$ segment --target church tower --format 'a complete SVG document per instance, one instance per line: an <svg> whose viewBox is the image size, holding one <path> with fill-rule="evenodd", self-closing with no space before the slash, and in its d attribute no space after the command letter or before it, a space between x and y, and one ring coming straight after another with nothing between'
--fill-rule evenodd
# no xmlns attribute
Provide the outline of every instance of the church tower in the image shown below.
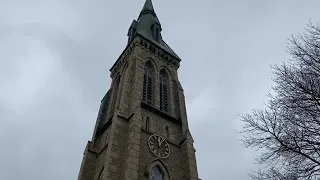
<svg viewBox="0 0 320 180"><path fill-rule="evenodd" d="M161 34L162 27L153 7L151 0L146 0L138 19L133 21L128 31L128 42L125 49L110 70L112 81L110 89L102 99L92 139L87 144L85 149L78 180L198 180L197 168L193 140L189 130L183 89L179 81L177 72L181 60L178 56L165 42Z"/></svg>

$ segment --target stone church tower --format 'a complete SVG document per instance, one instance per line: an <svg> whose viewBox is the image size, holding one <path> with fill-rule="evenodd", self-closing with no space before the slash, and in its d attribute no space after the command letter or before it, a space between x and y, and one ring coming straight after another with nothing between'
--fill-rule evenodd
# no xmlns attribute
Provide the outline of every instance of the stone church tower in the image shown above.
<svg viewBox="0 0 320 180"><path fill-rule="evenodd" d="M78 180L198 180L197 168L193 140L189 130L183 89L179 82L177 71L180 65L180 59L175 53L165 42L161 34L162 27L153 7L151 0L147 0L137 20L133 20L128 32L128 42L125 49L110 70L112 81L111 87L102 100L92 139L86 146Z"/></svg>

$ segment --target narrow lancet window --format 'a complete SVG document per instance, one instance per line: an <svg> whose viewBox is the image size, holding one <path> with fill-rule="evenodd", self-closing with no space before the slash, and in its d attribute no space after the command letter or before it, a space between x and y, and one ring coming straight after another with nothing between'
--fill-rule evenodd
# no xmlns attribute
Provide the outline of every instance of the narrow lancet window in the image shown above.
<svg viewBox="0 0 320 180"><path fill-rule="evenodd" d="M161 71L160 74L160 110L165 111L163 112L168 112L168 78L165 72L163 71Z"/></svg>
<svg viewBox="0 0 320 180"><path fill-rule="evenodd" d="M155 33L155 40L159 42L159 38L160 34L159 28L157 26Z"/></svg>
<svg viewBox="0 0 320 180"><path fill-rule="evenodd" d="M169 129L167 125L165 128L165 134L166 138L169 138Z"/></svg>
<svg viewBox="0 0 320 180"><path fill-rule="evenodd" d="M152 65L149 60L145 65L144 77L143 88L143 101L147 103L148 104L152 104L153 100L153 69Z"/></svg>
<svg viewBox="0 0 320 180"><path fill-rule="evenodd" d="M149 117L147 117L145 123L147 133L148 131L149 133L149 129L150 123Z"/></svg>
<svg viewBox="0 0 320 180"><path fill-rule="evenodd" d="M119 75L115 81L115 82L112 92L113 90L112 95L113 93L112 102L112 110L111 108L112 112L110 113L114 113L115 106L118 99L118 93L120 82L120 77Z"/></svg>
<svg viewBox="0 0 320 180"><path fill-rule="evenodd" d="M159 25L157 24L153 24L151 27L151 33L155 41L156 40L158 43L160 40L160 31L161 29Z"/></svg>

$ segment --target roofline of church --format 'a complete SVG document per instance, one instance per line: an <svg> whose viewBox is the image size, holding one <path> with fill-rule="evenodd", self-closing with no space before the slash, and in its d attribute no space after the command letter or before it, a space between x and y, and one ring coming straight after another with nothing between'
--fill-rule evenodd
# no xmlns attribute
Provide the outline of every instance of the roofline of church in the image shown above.
<svg viewBox="0 0 320 180"><path fill-rule="evenodd" d="M123 55L134 40L136 37L137 36L138 36L143 39L147 41L155 46L165 52L171 56L179 62L181 62L181 59L180 58L175 56L168 52L164 49L158 45L154 43L147 38L146 38L140 34L138 33L136 33L134 37L127 45L121 54L118 58L117 60L109 70L111 72L116 65L120 60Z"/></svg>

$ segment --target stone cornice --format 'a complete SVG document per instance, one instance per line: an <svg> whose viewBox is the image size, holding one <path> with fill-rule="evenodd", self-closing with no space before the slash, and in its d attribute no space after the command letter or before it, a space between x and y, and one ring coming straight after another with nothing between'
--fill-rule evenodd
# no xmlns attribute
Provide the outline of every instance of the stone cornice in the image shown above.
<svg viewBox="0 0 320 180"><path fill-rule="evenodd" d="M174 123L182 125L181 124L181 120L174 117L170 115L169 114L162 111L153 106L146 103L142 101L141 102L141 107L147 109L152 112L164 118L165 118L170 121Z"/></svg>
<svg viewBox="0 0 320 180"><path fill-rule="evenodd" d="M144 49L147 48L151 54L155 56L158 59L177 69L180 67L180 62L181 60L177 58L168 52L146 38L137 33L134 37L128 44L117 60L114 64L109 71L111 72L111 77L114 77L116 73L127 60L129 55L130 55L137 45Z"/></svg>
<svg viewBox="0 0 320 180"><path fill-rule="evenodd" d="M133 39L126 47L117 60L114 64L109 71L111 72L111 78L114 77L114 76L116 73L127 60L129 55L131 54L135 47L137 43L135 39Z"/></svg>
<svg viewBox="0 0 320 180"><path fill-rule="evenodd" d="M97 131L96 138L97 139L101 136L108 127L112 124L112 120L113 116L112 116L108 119L110 120L106 120L108 121L102 126L102 128Z"/></svg>
<svg viewBox="0 0 320 180"><path fill-rule="evenodd" d="M138 34L140 38L139 40L138 38L138 46L149 49L149 50L153 56L154 55L158 59L177 69L180 67L180 62L181 60L177 58L159 46L149 40Z"/></svg>

